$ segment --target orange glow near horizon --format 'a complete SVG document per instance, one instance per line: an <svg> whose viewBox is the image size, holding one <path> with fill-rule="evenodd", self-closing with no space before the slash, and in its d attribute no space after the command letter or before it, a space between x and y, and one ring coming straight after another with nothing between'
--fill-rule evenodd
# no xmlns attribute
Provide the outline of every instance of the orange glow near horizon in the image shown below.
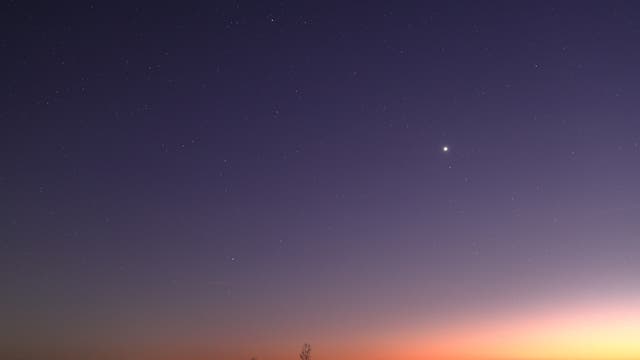
<svg viewBox="0 0 640 360"><path fill-rule="evenodd" d="M420 345L416 344L416 348L422 349L418 354L410 355L411 358L436 359L590 359L640 359L640 301L628 301L626 302L585 304L577 306L568 306L561 309L545 309L531 312L526 315L504 317L492 320L484 320L471 325L459 326L434 335Z"/></svg>
<svg viewBox="0 0 640 360"><path fill-rule="evenodd" d="M312 341L313 360L344 360L363 357L372 360L564 360L623 360L640 359L640 298L626 301L596 301L578 304L557 304L500 315L484 314L484 318L447 326L406 329L404 333L398 329L385 329L386 334L376 333L354 333L349 336L330 339L317 338ZM242 344L230 344L224 349L205 345L167 344L129 351L124 349L114 357L105 355L105 359L122 359L201 360L214 358L224 360L247 359L254 355L261 360L294 359L299 349L297 343L288 342L259 344L249 342ZM57 358L86 358L87 356L60 356ZM116 354L112 350L105 350L104 354Z"/></svg>

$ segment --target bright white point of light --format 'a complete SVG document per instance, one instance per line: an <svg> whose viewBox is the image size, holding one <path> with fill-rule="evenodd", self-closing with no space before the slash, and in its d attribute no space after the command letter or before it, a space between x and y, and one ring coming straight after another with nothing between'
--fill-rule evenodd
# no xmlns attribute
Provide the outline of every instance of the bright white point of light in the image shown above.
<svg viewBox="0 0 640 360"><path fill-rule="evenodd" d="M448 152L449 150L448 146L445 146L442 148L443 152Z"/></svg>

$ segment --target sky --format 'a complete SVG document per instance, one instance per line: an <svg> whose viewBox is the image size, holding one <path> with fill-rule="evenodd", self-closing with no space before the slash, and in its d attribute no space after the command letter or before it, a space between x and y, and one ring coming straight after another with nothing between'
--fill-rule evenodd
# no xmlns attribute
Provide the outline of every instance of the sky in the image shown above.
<svg viewBox="0 0 640 360"><path fill-rule="evenodd" d="M640 347L634 339L640 330L640 52L640 4L629 1L572 2L480 1L351 2L233 1L126 4L99 1L38 4L8 1L0 9L0 286L0 355L3 359L106 360L295 359L303 344L311 343L313 360L427 360L640 359Z"/></svg>

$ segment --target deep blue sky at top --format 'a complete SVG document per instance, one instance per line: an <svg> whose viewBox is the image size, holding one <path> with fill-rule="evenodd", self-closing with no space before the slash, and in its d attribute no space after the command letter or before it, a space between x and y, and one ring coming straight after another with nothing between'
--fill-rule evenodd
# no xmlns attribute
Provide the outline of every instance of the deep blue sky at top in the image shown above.
<svg viewBox="0 0 640 360"><path fill-rule="evenodd" d="M296 329L294 318L311 317L322 331L337 327L337 318L355 324L443 317L443 309L468 307L471 298L478 308L508 307L525 300L600 291L602 284L631 281L637 270L640 198L640 128L638 102L640 91L640 7L632 2L569 3L479 2L252 2L225 1L193 4L27 4L9 1L1 10L0 207L0 278L9 294L0 311L21 326L20 334L48 318L37 342L61 336L45 329L67 320L69 332L101 327L114 314L140 315L139 327L214 313L195 325L223 335L233 318L248 317L259 333L272 318L285 317L283 329ZM314 284L301 292L300 283Z"/></svg>

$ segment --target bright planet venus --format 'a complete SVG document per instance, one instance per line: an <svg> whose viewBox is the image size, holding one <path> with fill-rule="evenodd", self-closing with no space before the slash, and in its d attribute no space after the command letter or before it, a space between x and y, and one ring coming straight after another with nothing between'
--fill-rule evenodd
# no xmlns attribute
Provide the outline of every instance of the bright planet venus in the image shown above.
<svg viewBox="0 0 640 360"><path fill-rule="evenodd" d="M223 0L204 2L47 2L5 1L0 6L0 122L0 360L352 360L640 360L640 1L570 2L522 1L259 1Z"/></svg>

